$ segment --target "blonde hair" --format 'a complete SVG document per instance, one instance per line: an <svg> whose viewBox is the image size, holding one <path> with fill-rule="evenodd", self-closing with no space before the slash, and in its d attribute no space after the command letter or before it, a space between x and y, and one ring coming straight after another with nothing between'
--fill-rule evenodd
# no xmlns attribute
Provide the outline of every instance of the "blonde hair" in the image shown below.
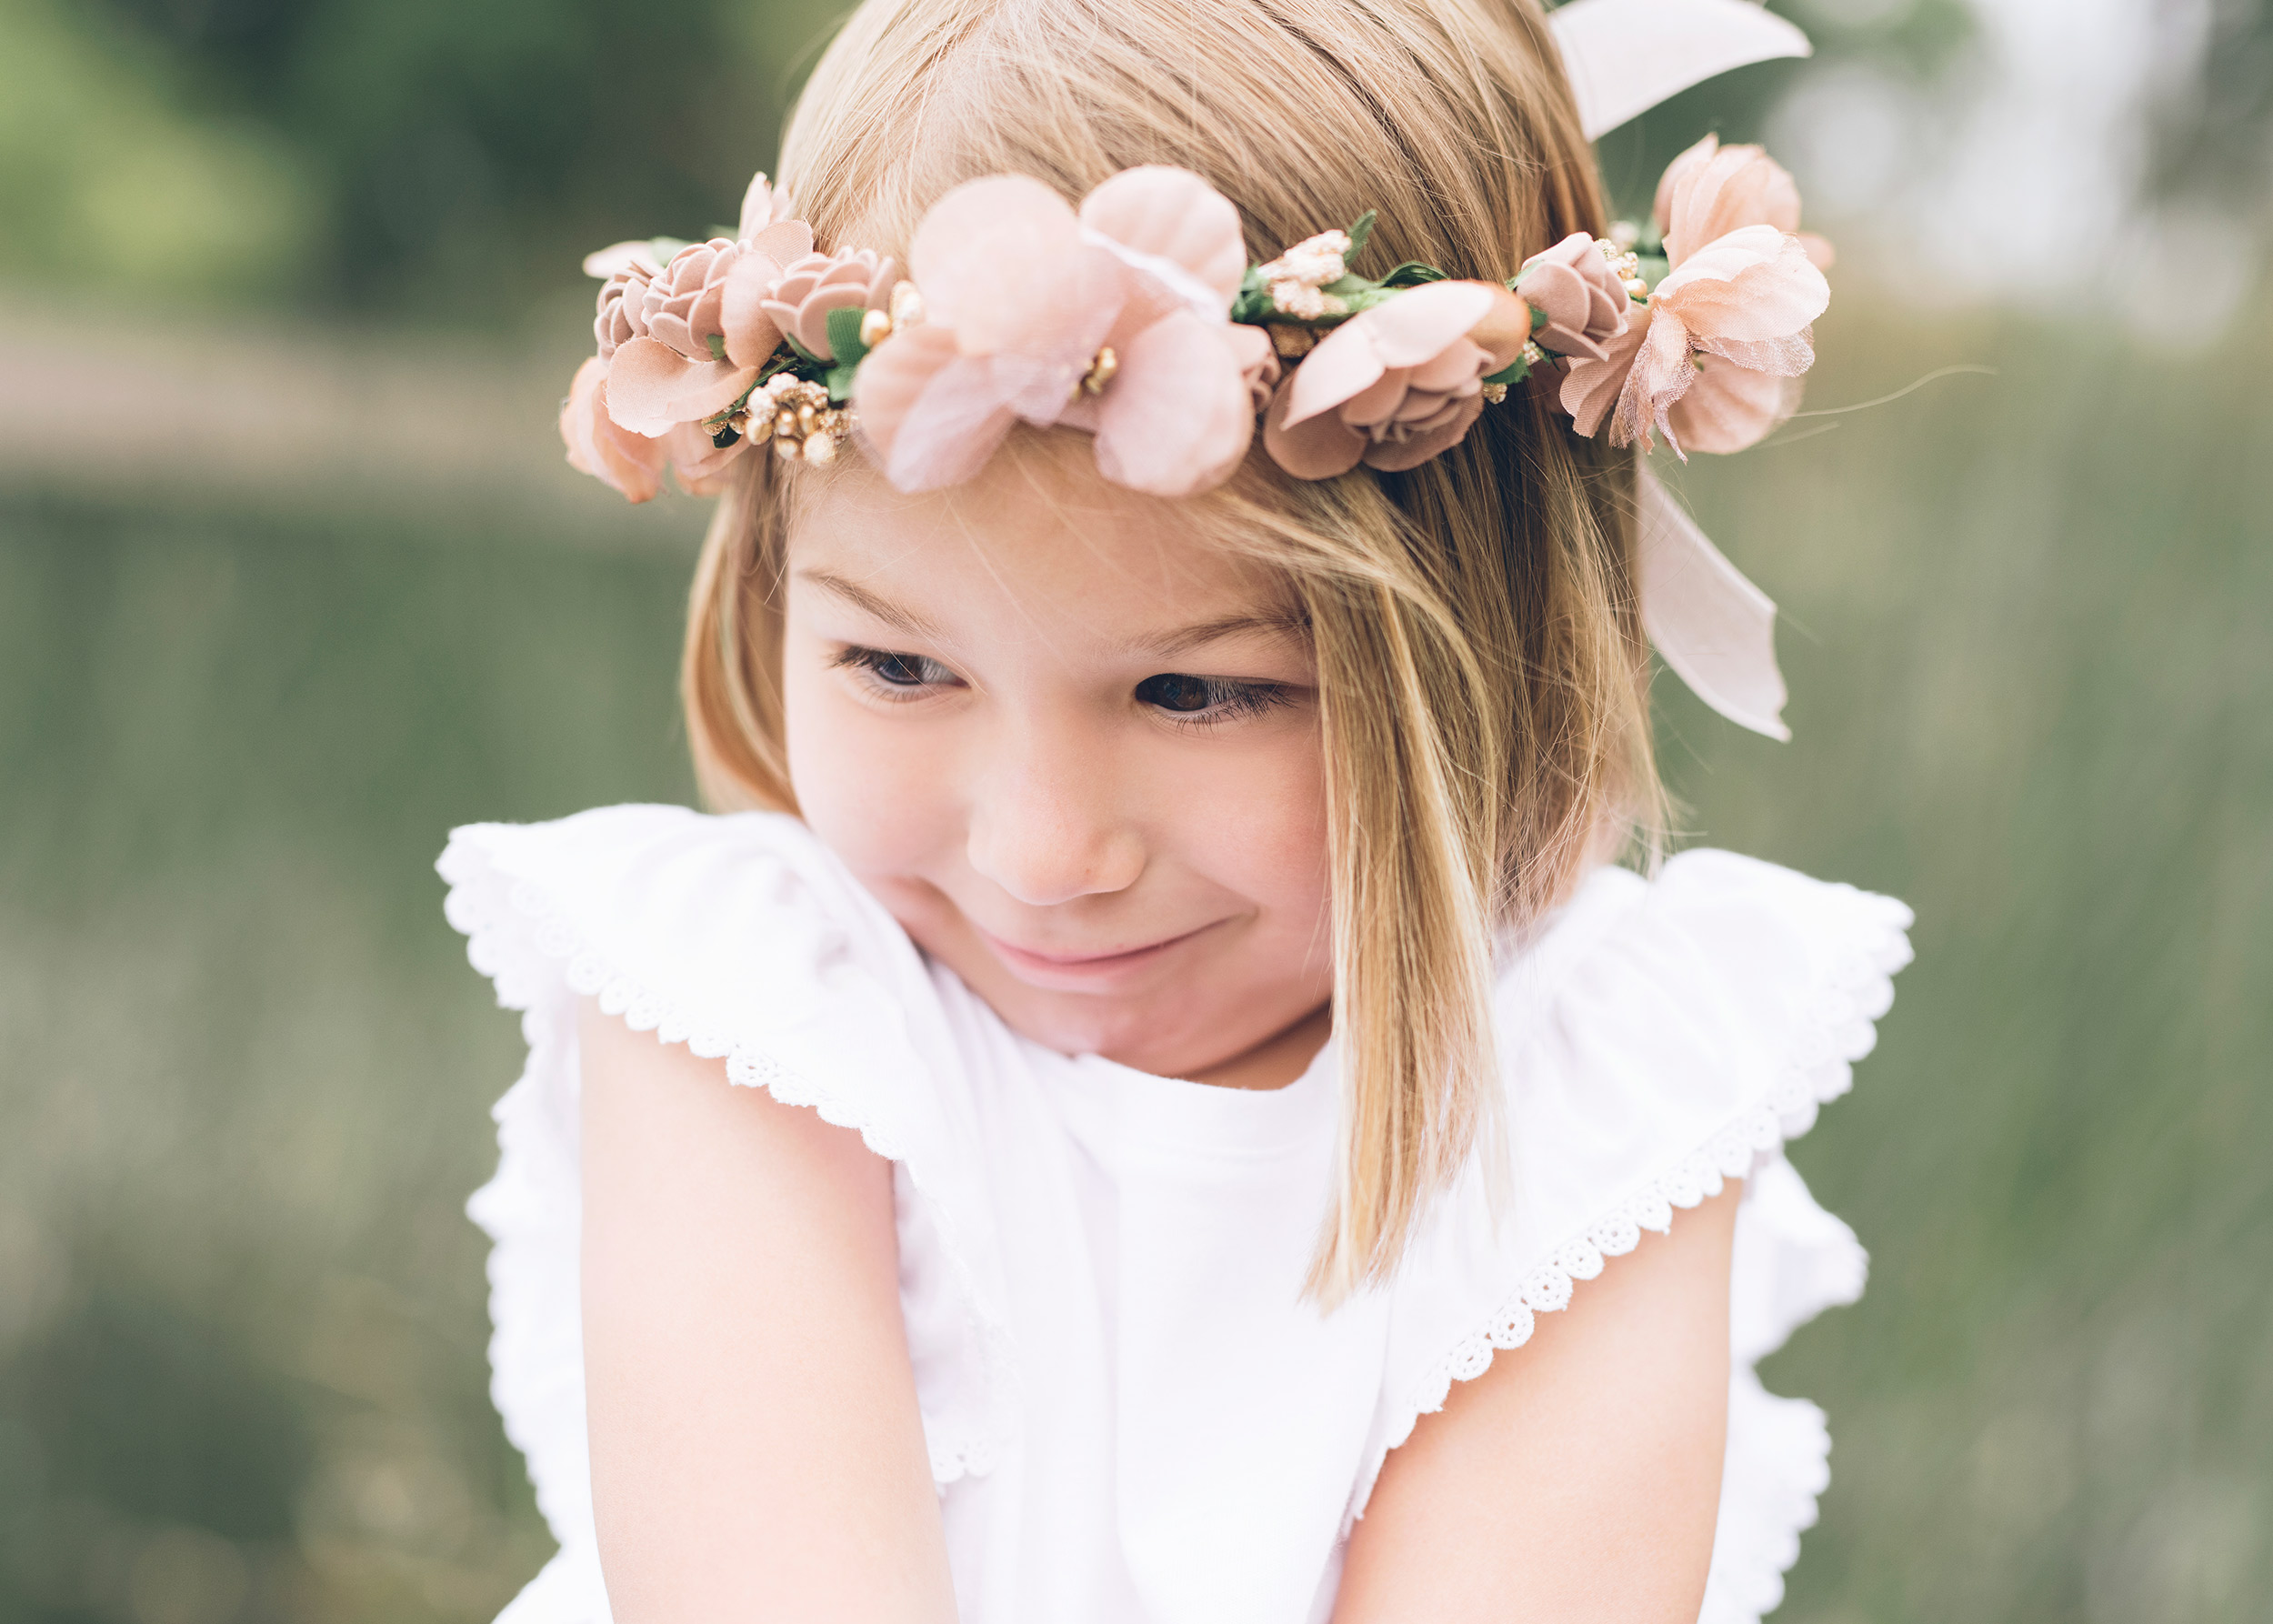
<svg viewBox="0 0 2273 1624"><path fill-rule="evenodd" d="M1544 398L1520 391L1482 417L1461 446L1408 473L1307 483L1277 476L1258 456L1209 506L1227 537L1280 569L1315 640L1329 810L1336 1019L1343 1078L1338 1186L1309 1284L1325 1304L1390 1274L1430 1197L1452 1179L1497 1115L1489 995L1495 941L1532 926L1589 866L1656 825L1643 645L1633 606L1631 458L1574 436ZM1122 167L1177 164L1202 174L1239 208L1249 246L1261 256L1377 209L1369 264L1419 259L1457 276L1499 279L1570 231L1603 229L1595 165L1537 0L1280 0L1204 7L1174 0L866 0L826 53L791 119L781 176L821 242L901 251L926 206L956 185L991 173L1025 173L1074 198ZM690 736L705 792L717 803L795 808L783 748L776 600L788 526L782 480L756 457L714 522L694 588L683 682Z"/></svg>

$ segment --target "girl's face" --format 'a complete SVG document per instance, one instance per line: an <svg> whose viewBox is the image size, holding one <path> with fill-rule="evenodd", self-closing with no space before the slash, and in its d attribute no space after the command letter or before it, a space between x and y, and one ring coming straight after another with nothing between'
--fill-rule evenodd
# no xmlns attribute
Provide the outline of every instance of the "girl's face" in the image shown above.
<svg viewBox="0 0 2273 1624"><path fill-rule="evenodd" d="M1313 667L1305 637L1269 575L1203 538L1177 506L1121 491L1096 476L1086 448L996 457L978 479L949 492L906 497L857 466L833 471L800 514L790 541L783 664L790 773L804 817L927 952L952 968L1019 1033L1066 1053L1095 1052L1148 1072L1263 1084L1290 1081L1322 1039L1331 977L1324 786Z"/></svg>

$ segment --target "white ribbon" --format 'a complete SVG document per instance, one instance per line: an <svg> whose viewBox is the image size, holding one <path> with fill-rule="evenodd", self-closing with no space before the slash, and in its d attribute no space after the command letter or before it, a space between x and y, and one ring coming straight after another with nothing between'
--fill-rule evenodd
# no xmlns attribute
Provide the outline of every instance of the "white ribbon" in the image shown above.
<svg viewBox="0 0 2273 1624"><path fill-rule="evenodd" d="M1550 13L1549 24L1562 53L1587 138L1593 140L1707 78L1738 67L1770 59L1809 56L1813 47L1799 28L1747 0L1573 0Z"/></svg>
<svg viewBox="0 0 2273 1624"><path fill-rule="evenodd" d="M1774 648L1775 604L1726 558L1660 483L1644 468L1639 476L1636 565L1641 620L1660 657L1708 707L1741 726L1780 741L1791 737L1780 715L1787 696Z"/></svg>
<svg viewBox="0 0 2273 1624"><path fill-rule="evenodd" d="M1775 604L1717 550L1687 514L1645 468L1640 475L1636 564L1641 620L1662 659L1707 706L1743 727L1781 741L1791 736L1780 715L1787 696L1774 649ZM1591 141L1710 76L1759 61L1811 55L1813 48L1800 29L1747 0L1570 0L1549 15L1587 139Z"/></svg>

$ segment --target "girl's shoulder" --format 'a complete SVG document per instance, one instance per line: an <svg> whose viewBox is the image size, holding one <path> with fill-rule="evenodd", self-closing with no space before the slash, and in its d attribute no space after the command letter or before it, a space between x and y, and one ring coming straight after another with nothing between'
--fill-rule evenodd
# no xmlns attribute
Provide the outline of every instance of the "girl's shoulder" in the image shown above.
<svg viewBox="0 0 2273 1624"><path fill-rule="evenodd" d="M492 1237L495 1396L539 1487L573 1501L544 1508L556 1530L589 1523L574 1286L577 1196L576 1004L580 997L702 1058L724 1059L726 1077L857 1130L873 1152L898 1165L905 1307L936 1477L946 1483L988 1459L1004 1425L1003 1291L985 1187L967 997L935 977L899 926L795 817L767 813L707 815L679 807L631 805L594 809L544 825L476 824L455 830L436 868L450 887L445 910L504 1007L521 1011L530 1062L496 1109L503 1153L497 1176L474 1198L470 1212Z"/></svg>
<svg viewBox="0 0 2273 1624"><path fill-rule="evenodd" d="M1357 1505L1384 1458L1451 1389L1530 1338L1537 1315L1563 1309L1606 1265L1738 1177L1748 1182L1738 1222L1732 1306L1732 1439L1707 1615L1750 1618L1774 1605L1782 1570L1827 1475L1823 1416L1811 1405L1766 1395L1748 1368L1821 1309L1861 1294L1867 1259L1848 1227L1817 1206L1781 1150L1851 1085L1851 1067L1875 1047L1875 1024L1893 1002L1892 976L1909 960L1910 911L1900 902L1725 851L1697 848L1670 858L1650 877L1619 867L1598 870L1533 940L1507 955L1495 995L1504 1114L1457 1185L1434 1210L1405 1258L1393 1288L1388 1364Z"/></svg>

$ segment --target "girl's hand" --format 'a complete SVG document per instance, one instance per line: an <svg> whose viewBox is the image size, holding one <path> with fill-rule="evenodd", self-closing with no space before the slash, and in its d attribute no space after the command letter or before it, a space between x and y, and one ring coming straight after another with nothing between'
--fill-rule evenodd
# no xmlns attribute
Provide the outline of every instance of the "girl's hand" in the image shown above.
<svg viewBox="0 0 2273 1624"><path fill-rule="evenodd" d="M1567 1309L1538 1316L1529 1342L1498 1353L1484 1376L1455 1384L1443 1411L1422 1417L1409 1441L1391 1453L1349 1546L1334 1624L1491 1624L1516 1618L1538 1624L1695 1624L1709 1566L1722 1476L1728 1388L1730 1260L1738 1186L1676 1218L1669 1236L1645 1235L1636 1252L1608 1260L1599 1278L1579 1284Z"/></svg>
<svg viewBox="0 0 2273 1624"><path fill-rule="evenodd" d="M891 1165L867 1151L856 1133L726 1079L724 1065L630 1029L586 1002L580 1018L584 1202L582 1288L593 1491L603 1572L617 1624L678 1624L690 1619L796 1619L805 1624L953 1624L955 1600L899 1305Z"/></svg>

